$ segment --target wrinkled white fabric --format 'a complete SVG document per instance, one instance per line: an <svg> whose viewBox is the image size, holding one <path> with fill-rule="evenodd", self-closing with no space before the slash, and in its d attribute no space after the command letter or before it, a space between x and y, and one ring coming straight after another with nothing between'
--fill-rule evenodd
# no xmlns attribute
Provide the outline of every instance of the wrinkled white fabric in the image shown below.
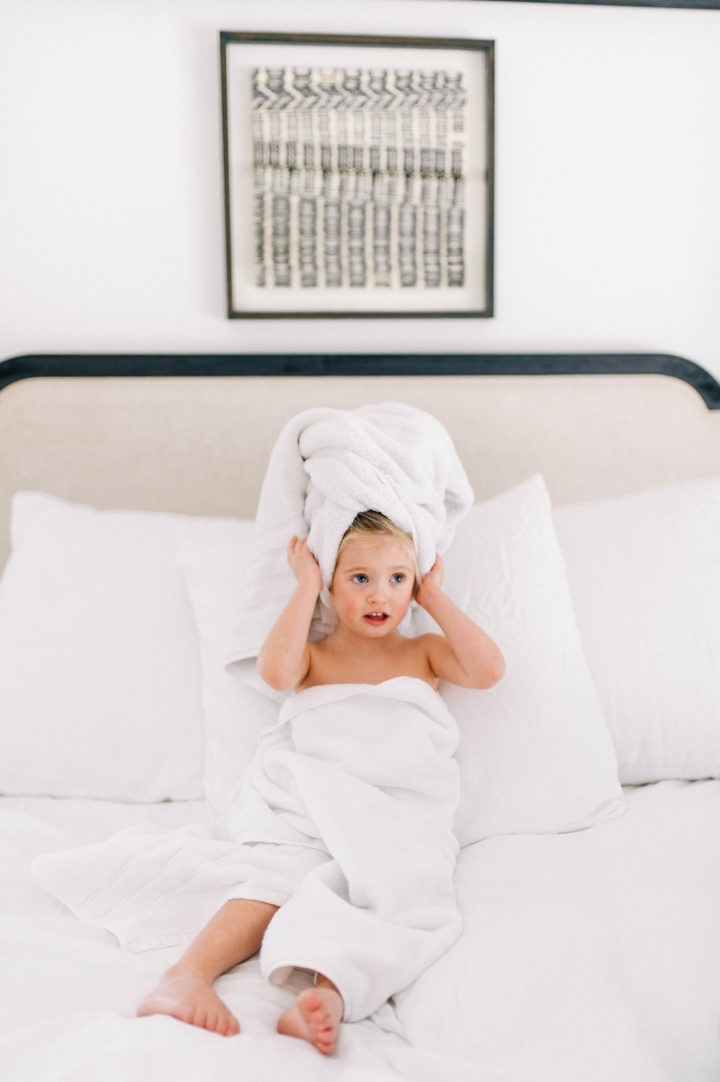
<svg viewBox="0 0 720 1082"><path fill-rule="evenodd" d="M178 943L193 935L231 898L252 898L281 906L266 932L261 953L262 973L274 983L283 983L295 967L320 971L334 981L344 997L346 1021L368 1017L391 995L408 985L453 944L462 930L452 885L458 845L452 829L459 796L459 771L454 757L458 728L440 696L418 677L398 677L378 685L354 684L317 686L288 697L277 722L264 736L245 782L238 788L227 839L214 838L202 825L165 833L140 824L92 846L49 854L35 862L34 873L43 886L82 919L114 933L128 949L140 951Z"/></svg>
<svg viewBox="0 0 720 1082"><path fill-rule="evenodd" d="M165 1018L136 1019L135 1009L177 954L177 948L139 954L116 950L108 934L77 920L30 879L27 865L39 854L79 846L147 819L158 833L203 819L203 804L180 802L145 806L65 799L0 797L0 938L3 1015L0 1037L0 1075L15 1082L128 1082L194 1082L207 1076L211 1057L213 1082L279 1082L487 1082L707 1082L720 1078L720 938L716 932L720 905L720 781L663 782L626 790L627 815L577 834L497 836L461 850L455 879L464 926L460 940L414 984L369 1021L342 1027L337 1052L321 1057L308 1044L276 1035L276 1022L310 978L299 971L285 986L268 986L254 958L218 980L217 990L241 1023L242 1035L226 1040Z"/></svg>

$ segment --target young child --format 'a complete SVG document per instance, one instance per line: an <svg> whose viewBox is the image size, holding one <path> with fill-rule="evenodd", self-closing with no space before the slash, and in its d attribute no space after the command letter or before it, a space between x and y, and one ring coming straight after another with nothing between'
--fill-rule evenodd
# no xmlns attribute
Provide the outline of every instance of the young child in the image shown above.
<svg viewBox="0 0 720 1082"><path fill-rule="evenodd" d="M299 692L322 685L380 685L400 677L416 678L436 690L440 679L468 688L490 688L502 678L505 663L496 644L442 592L443 568L439 557L420 583L412 538L379 513L370 511L359 514L341 541L329 594L337 616L337 628L322 641L308 642L308 631L322 585L321 571L305 540L293 537L288 546L288 560L297 581L295 591L265 641L258 657L258 672L275 689ZM225 904L137 1010L139 1015L162 1013L227 1036L239 1032L239 1024L211 986L219 975L258 952L277 906L251 898L237 898ZM278 1021L278 1032L308 1040L324 1054L332 1052L345 1009L341 992L328 976L317 972L314 983ZM413 598L433 617L443 633L409 638L397 631Z"/></svg>

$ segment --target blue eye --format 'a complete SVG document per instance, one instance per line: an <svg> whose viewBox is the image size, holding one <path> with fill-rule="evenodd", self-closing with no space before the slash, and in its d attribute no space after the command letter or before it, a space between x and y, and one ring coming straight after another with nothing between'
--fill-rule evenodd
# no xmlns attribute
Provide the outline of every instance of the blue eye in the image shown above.
<svg viewBox="0 0 720 1082"><path fill-rule="evenodd" d="M362 573L359 573L353 576L352 581L360 584L364 584L368 581L366 575Z"/></svg>
<svg viewBox="0 0 720 1082"><path fill-rule="evenodd" d="M405 581L405 577L404 573L397 573L392 576L391 581L397 584L401 584Z"/></svg>

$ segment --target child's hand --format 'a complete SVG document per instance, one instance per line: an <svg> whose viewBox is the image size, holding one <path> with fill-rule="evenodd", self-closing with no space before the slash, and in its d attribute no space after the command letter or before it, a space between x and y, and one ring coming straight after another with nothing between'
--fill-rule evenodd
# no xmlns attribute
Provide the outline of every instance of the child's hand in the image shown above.
<svg viewBox="0 0 720 1082"><path fill-rule="evenodd" d="M429 572L425 575L415 595L415 599L422 607L426 607L426 604L433 592L441 591L443 579L443 564L440 556L436 555L435 561Z"/></svg>
<svg viewBox="0 0 720 1082"><path fill-rule="evenodd" d="M298 582L303 582L307 580L315 582L318 594L322 586L322 575L318 564L308 546L307 539L300 539L295 535L289 542L287 553L288 562Z"/></svg>

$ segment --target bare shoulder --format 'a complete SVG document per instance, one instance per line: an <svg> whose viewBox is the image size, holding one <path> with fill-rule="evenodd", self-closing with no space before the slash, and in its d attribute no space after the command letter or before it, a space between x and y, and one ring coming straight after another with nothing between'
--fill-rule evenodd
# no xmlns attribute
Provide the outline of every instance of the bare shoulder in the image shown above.
<svg viewBox="0 0 720 1082"><path fill-rule="evenodd" d="M458 663L454 652L447 638L441 634L429 633L419 637L421 646L429 669L436 678L462 685L464 683L462 671Z"/></svg>
<svg viewBox="0 0 720 1082"><path fill-rule="evenodd" d="M435 633L427 633L416 637L413 641L417 650L428 657L439 649L444 649L447 644L447 640L443 635Z"/></svg>
<svg viewBox="0 0 720 1082"><path fill-rule="evenodd" d="M313 642L307 642L307 666L305 673L296 690L306 687L321 684L330 684L338 682L346 682L347 659L339 656L333 648L330 635L326 638Z"/></svg>
<svg viewBox="0 0 720 1082"><path fill-rule="evenodd" d="M437 642L442 642L444 637L431 634L425 634L404 640L404 659L402 667L405 674L417 676L435 685L437 684L437 676L432 664L432 654L438 649Z"/></svg>

